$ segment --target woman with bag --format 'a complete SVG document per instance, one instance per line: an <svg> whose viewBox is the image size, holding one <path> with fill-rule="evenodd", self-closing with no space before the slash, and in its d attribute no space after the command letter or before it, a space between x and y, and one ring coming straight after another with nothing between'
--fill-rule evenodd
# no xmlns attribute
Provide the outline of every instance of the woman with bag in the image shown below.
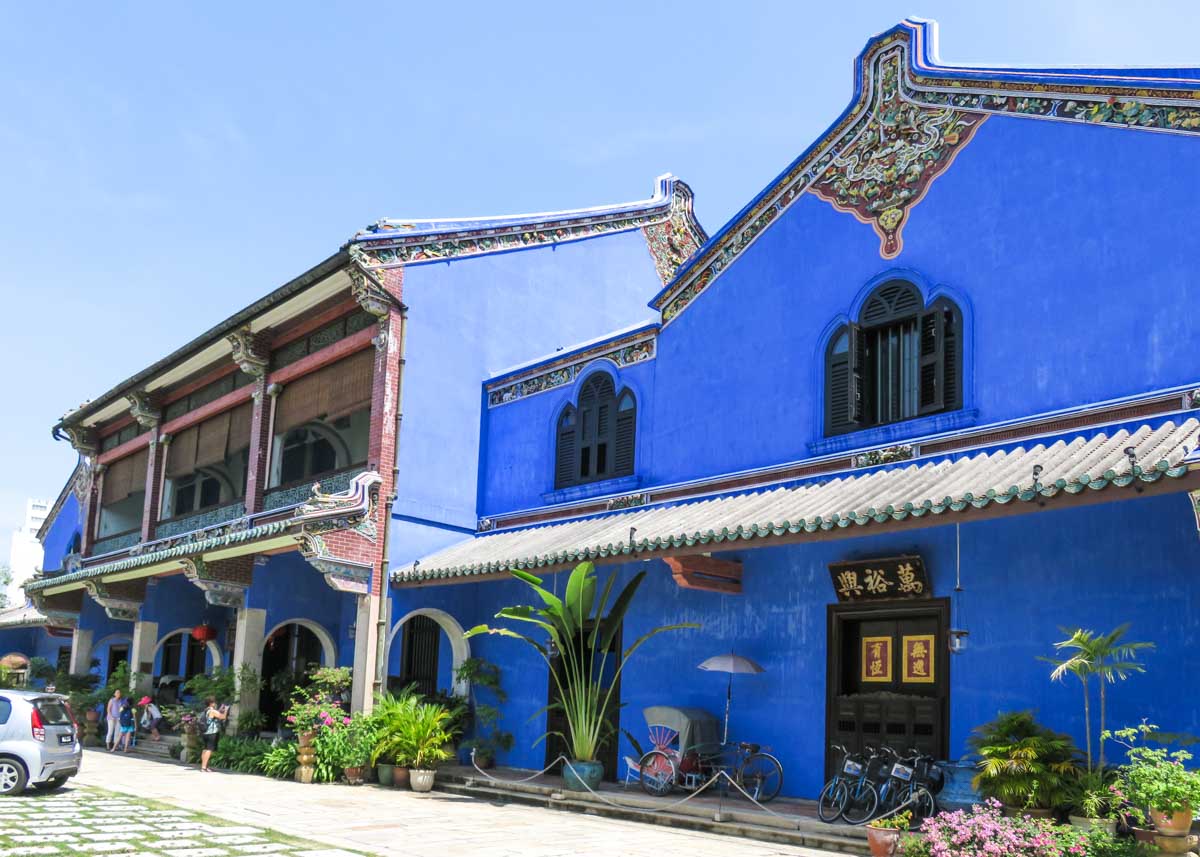
<svg viewBox="0 0 1200 857"><path fill-rule="evenodd" d="M217 747L222 727L228 716L228 705L222 705L218 707L215 697L209 696L205 703L206 707L200 721L200 729L204 747L201 754L200 770L205 773L210 771L209 762L213 753Z"/></svg>

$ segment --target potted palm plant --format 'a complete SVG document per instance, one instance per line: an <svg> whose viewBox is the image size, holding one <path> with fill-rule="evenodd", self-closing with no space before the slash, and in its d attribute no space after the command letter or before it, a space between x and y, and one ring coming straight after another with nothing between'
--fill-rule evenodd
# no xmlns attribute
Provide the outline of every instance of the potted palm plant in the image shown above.
<svg viewBox="0 0 1200 857"><path fill-rule="evenodd" d="M409 746L407 732L412 710L420 702L411 687L394 694L385 694L377 699L373 714L376 724L375 736L370 758L371 763L376 765L378 778L381 785L405 788L409 787L409 765L411 761L408 750Z"/></svg>
<svg viewBox="0 0 1200 857"><path fill-rule="evenodd" d="M1055 732L1037 723L1031 711L1002 713L993 721L977 728L967 742L980 757L973 785L986 798L995 798L1004 804L1009 814L1026 814L1036 817L1047 817L1068 802L1068 787L1075 773L1075 760L1078 752L1069 736Z"/></svg>
<svg viewBox="0 0 1200 857"><path fill-rule="evenodd" d="M410 760L410 786L413 791L426 792L432 790L437 769L433 766L451 757L445 746L455 738L451 728L452 713L442 705L423 703L412 708L404 735L406 747Z"/></svg>
<svg viewBox="0 0 1200 857"><path fill-rule="evenodd" d="M654 628L637 639L612 666L610 648L646 571L637 572L610 604L609 599L618 575L611 574L597 599L598 585L593 562L582 562L570 573L563 599L543 587L543 579L521 570L510 570L510 574L525 583L541 602L541 607L520 605L501 609L495 618L532 624L545 633L546 640L537 640L509 628L480 625L467 632L468 637L483 633L496 634L524 641L545 661L557 689L560 708L566 721L568 734L564 737L570 758L562 770L566 787L573 790L596 789L604 772L597 755L610 736L609 708L614 687L629 658L650 638L668 631L700 627L692 622ZM561 669L555 668L549 646L553 646L561 660Z"/></svg>

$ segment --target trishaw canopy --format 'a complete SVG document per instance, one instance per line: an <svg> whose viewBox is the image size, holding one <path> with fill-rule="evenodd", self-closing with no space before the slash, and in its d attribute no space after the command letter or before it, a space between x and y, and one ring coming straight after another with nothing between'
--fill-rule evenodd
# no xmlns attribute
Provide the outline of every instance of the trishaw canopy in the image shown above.
<svg viewBox="0 0 1200 857"><path fill-rule="evenodd" d="M659 725L668 727L678 733L678 744L681 755L691 751L696 751L702 755L718 753L721 749L720 732L720 721L713 715L704 709L689 707L661 706L652 706L644 709L643 713L648 727Z"/></svg>

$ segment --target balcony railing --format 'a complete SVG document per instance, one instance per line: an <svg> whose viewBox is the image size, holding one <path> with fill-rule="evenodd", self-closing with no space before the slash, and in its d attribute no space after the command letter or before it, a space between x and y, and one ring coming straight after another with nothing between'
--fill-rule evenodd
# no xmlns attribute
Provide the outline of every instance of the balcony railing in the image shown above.
<svg viewBox="0 0 1200 857"><path fill-rule="evenodd" d="M91 555L99 555L128 548L138 543L141 539L141 530L133 530L127 532L99 539L92 544Z"/></svg>
<svg viewBox="0 0 1200 857"><path fill-rule="evenodd" d="M264 493L263 510L266 511L302 503L311 496L313 483L320 482L322 493L335 493L347 490L354 477L366 470L366 465L360 465L341 471L325 475L296 485L280 487Z"/></svg>
<svg viewBox="0 0 1200 857"><path fill-rule="evenodd" d="M167 520L158 524L155 529L155 538L163 538L178 535L216 525L245 515L245 506L241 500L230 504Z"/></svg>

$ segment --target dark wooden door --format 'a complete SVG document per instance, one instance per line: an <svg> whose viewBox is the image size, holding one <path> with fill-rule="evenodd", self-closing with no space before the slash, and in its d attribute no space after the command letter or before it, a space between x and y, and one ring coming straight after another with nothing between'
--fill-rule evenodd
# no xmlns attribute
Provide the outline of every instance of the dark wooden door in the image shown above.
<svg viewBox="0 0 1200 857"><path fill-rule="evenodd" d="M604 779L614 783L617 779L620 696L620 679L617 675L608 708L605 713L610 726L608 739L597 756L604 766ZM564 736L568 735L567 721L563 713L557 706L559 700L558 685L551 674L548 679L547 704L547 733L557 732ZM621 630L613 638L602 672L602 680L607 684L616 673L621 651ZM560 756L571 756L566 742L558 735L548 734L546 741L546 765L550 766ZM553 669L561 676L562 660L561 655L552 658ZM550 771L559 774L562 763L556 763ZM577 644L586 651L586 642L581 638Z"/></svg>
<svg viewBox="0 0 1200 857"><path fill-rule="evenodd" d="M420 615L411 618L405 623L402 650L402 663L401 686L415 685L418 692L426 696L431 696L437 693L440 636L441 629L437 622L428 616Z"/></svg>
<svg viewBox="0 0 1200 857"><path fill-rule="evenodd" d="M829 606L829 656L827 690L827 744L838 743L857 753L869 746L887 746L904 755L912 747L943 760L948 752L949 656L947 641L949 603L944 598L920 602L838 605ZM827 752L827 768L837 761Z"/></svg>

